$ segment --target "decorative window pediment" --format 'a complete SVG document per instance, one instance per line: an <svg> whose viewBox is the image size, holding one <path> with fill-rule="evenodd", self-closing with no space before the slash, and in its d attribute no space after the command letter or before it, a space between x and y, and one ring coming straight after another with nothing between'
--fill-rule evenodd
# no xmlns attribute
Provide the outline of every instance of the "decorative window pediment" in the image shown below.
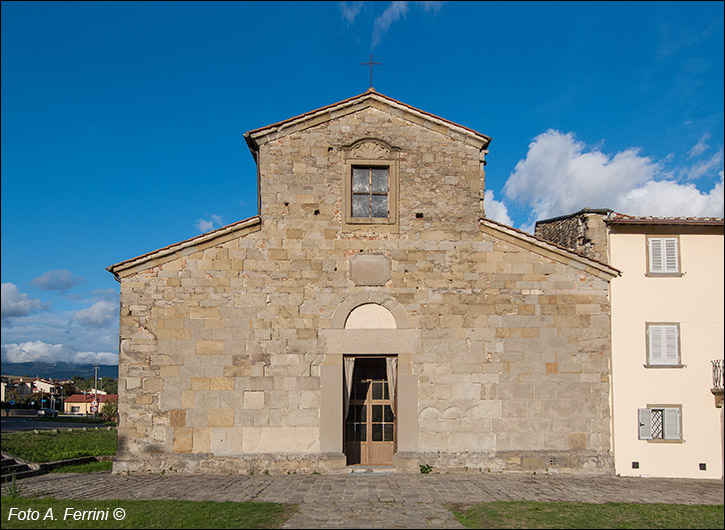
<svg viewBox="0 0 725 530"><path fill-rule="evenodd" d="M382 140L374 138L363 138L343 148L345 163L343 167L343 231L372 230L382 232L397 232L399 223L398 208L399 178L399 149Z"/></svg>
<svg viewBox="0 0 725 530"><path fill-rule="evenodd" d="M369 138L365 138L360 140L359 140L347 148L347 158L366 159L380 159L384 160L390 158L391 153L394 149L385 142L381 140Z"/></svg>

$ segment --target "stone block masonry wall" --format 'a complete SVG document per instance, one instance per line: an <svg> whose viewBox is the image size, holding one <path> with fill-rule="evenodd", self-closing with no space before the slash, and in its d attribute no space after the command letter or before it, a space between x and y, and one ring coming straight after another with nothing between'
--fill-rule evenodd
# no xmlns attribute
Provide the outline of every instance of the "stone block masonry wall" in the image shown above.
<svg viewBox="0 0 725 530"><path fill-rule="evenodd" d="M418 449L399 456L409 471L426 462L438 469L473 468L523 471L544 470L611 472L609 456L609 305L607 280L598 274L537 251L530 243L512 244L481 228L479 198L484 185L478 149L455 137L372 107L272 140L260 146L262 225L220 245L169 260L121 279L121 314L119 455L115 471L257 472L334 471L340 468L320 447L320 369L329 360L321 334L332 326L333 312L346 301L373 291L403 306L411 327L420 337L419 349L410 355L411 375L417 378ZM400 149L400 231L380 234L369 228L347 233L341 230L342 146L372 136ZM390 260L390 279L382 286L358 286L349 277L350 258L362 254L382 254Z"/></svg>
<svg viewBox="0 0 725 530"><path fill-rule="evenodd" d="M535 232L536 236L580 253L586 256L604 263L609 261L607 246L607 228L603 221L608 211L589 211L585 210L572 215L544 221L537 221Z"/></svg>

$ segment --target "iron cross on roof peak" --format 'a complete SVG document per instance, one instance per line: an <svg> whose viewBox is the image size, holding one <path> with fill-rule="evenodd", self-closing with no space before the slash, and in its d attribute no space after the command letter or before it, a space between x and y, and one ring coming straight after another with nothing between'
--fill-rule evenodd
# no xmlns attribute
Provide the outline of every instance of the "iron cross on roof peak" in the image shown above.
<svg viewBox="0 0 725 530"><path fill-rule="evenodd" d="M373 87L372 81L373 71L373 66L376 65L381 65L381 63L377 62L373 62L373 57L371 53L369 62L360 63L362 64L360 65L365 65L370 67L370 89L374 88Z"/></svg>

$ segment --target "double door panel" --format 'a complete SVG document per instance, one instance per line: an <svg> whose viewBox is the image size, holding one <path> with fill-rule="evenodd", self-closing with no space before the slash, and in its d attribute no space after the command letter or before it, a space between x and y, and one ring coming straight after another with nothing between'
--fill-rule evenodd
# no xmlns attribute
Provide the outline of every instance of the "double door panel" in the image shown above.
<svg viewBox="0 0 725 530"><path fill-rule="evenodd" d="M355 364L349 411L345 423L345 451L348 465L377 465L392 464L395 450L395 418L392 401L390 397L385 358L357 358Z"/></svg>

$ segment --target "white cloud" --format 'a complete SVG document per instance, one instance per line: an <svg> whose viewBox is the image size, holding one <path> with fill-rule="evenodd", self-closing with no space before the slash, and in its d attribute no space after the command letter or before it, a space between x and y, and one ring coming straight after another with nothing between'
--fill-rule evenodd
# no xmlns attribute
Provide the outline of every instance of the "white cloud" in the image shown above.
<svg viewBox="0 0 725 530"><path fill-rule="evenodd" d="M722 169L722 153L706 162L668 172L661 163L640 154L638 149L628 149L610 156L595 148L588 149L584 143L576 140L572 133L565 134L555 130L548 130L535 138L530 145L526 158L518 162L503 188L506 198L518 201L532 209L532 215L528 222L571 213L586 207L597 208L610 208L625 214L665 216L723 216L723 202L722 172L720 172L720 183L708 192L699 191L693 184L680 184L672 177L676 173L695 179Z"/></svg>
<svg viewBox="0 0 725 530"><path fill-rule="evenodd" d="M110 352L76 352L69 346L65 344L51 344L40 341L28 341L30 342L6 344L2 345L2 361L16 363L41 361L50 362L68 362L80 364L89 363L95 363L107 365L114 365L118 363L118 355Z"/></svg>
<svg viewBox="0 0 725 530"><path fill-rule="evenodd" d="M383 37L387 32L393 23L400 19L401 17L405 17L408 11L408 1L394 1L386 8L384 12L375 19L374 24L372 40L372 48L375 48L381 42Z"/></svg>
<svg viewBox="0 0 725 530"><path fill-rule="evenodd" d="M112 365L118 365L118 354L107 352L79 352L72 355L71 362L79 364L89 364Z"/></svg>
<svg viewBox="0 0 725 530"><path fill-rule="evenodd" d="M399 0L391 2L385 8L381 14L374 18L371 47L373 51L381 42L394 23L407 16L411 5L421 8L426 13L436 14L443 6L447 2L443 1L420 1L412 2ZM359 1L351 2L339 2L342 18L347 21L348 26L352 26L360 13L363 9L365 2ZM374 6L382 5L382 2L370 3Z"/></svg>
<svg viewBox="0 0 725 530"><path fill-rule="evenodd" d="M117 289L96 289L91 292L94 298L102 300L118 302L119 298L119 293Z"/></svg>
<svg viewBox="0 0 725 530"><path fill-rule="evenodd" d="M7 283L2 283L0 294L1 319L4 321L9 318L26 316L39 311L44 311L50 308L50 304L44 303L38 299L31 299L25 294L20 292L15 284L9 282Z"/></svg>
<svg viewBox="0 0 725 530"><path fill-rule="evenodd" d="M117 350L119 321L118 315L119 299L118 293L112 289L93 290L94 303L88 307L79 311L42 311L50 305L29 298L18 291L14 284L3 284L3 298L2 357L3 361L26 362L37 360L72 362L94 362L116 364L117 353L109 353Z"/></svg>
<svg viewBox="0 0 725 530"><path fill-rule="evenodd" d="M40 341L32 341L24 343L16 344L15 343L2 345L3 361L17 363L22 362L45 361L58 361L66 353L66 348L61 344L50 344Z"/></svg>
<svg viewBox="0 0 725 530"><path fill-rule="evenodd" d="M644 186L633 189L618 198L615 210L632 215L665 217L669 216L720 217L724 216L725 202L723 191L723 181L722 177L709 193L700 192L692 183L682 184L672 181L649 181Z"/></svg>
<svg viewBox="0 0 725 530"><path fill-rule="evenodd" d="M197 229L202 233L210 231L213 229L214 225L212 221L202 220L204 219L199 219L196 224Z"/></svg>
<svg viewBox="0 0 725 530"><path fill-rule="evenodd" d="M213 214L209 216L209 219L201 219L197 220L196 226L199 231L203 233L221 227L223 224L221 216Z"/></svg>
<svg viewBox="0 0 725 530"><path fill-rule="evenodd" d="M356 17L361 10L365 2L359 1L354 1L352 2L340 2L340 7L342 14L343 18L346 19L349 25L353 24Z"/></svg>
<svg viewBox="0 0 725 530"><path fill-rule="evenodd" d="M446 2L444 1L420 1L416 3L423 8L425 12L431 12L431 11L435 13L439 11Z"/></svg>
<svg viewBox="0 0 725 530"><path fill-rule="evenodd" d="M705 152L710 146L706 143L711 136L709 132L705 132L702 136L689 152L687 157L690 158L698 156Z"/></svg>
<svg viewBox="0 0 725 530"><path fill-rule="evenodd" d="M493 191L489 190L486 190L484 196L484 205L486 217L493 220L509 226L513 226L513 220L509 217L507 207L503 202L495 200Z"/></svg>
<svg viewBox="0 0 725 530"><path fill-rule="evenodd" d="M89 307L78 311L74 314L72 321L77 322L83 326L94 327L101 327L114 321L118 316L118 306L115 302L107 300L102 300Z"/></svg>
<svg viewBox="0 0 725 530"><path fill-rule="evenodd" d="M695 163L691 167L685 168L685 172L684 177L690 180L694 180L715 172L723 166L723 149L721 149L708 159Z"/></svg>
<svg viewBox="0 0 725 530"><path fill-rule="evenodd" d="M65 291L77 285L79 285L85 282L85 278L74 276L69 270L50 270L39 277L32 280L31 284L44 290L59 291Z"/></svg>

